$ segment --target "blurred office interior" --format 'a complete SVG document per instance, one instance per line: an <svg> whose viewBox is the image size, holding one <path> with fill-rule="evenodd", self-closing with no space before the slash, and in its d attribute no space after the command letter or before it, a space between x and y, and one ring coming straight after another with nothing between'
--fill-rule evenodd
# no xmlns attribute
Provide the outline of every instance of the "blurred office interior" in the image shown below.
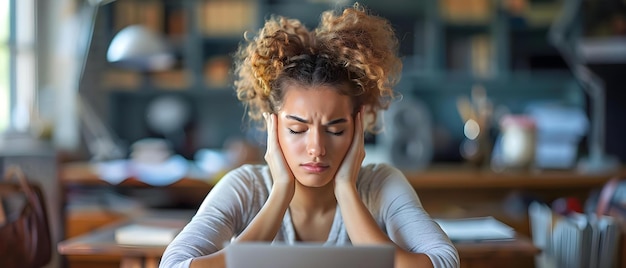
<svg viewBox="0 0 626 268"><path fill-rule="evenodd" d="M271 13L300 19L309 28L315 28L322 11L354 3L347 0L183 0L0 0L0 160L0 172L7 163L20 162L53 193L49 197L56 205L52 210L58 241L74 231L67 229L68 208L92 207L93 203L104 202L126 212L135 208L196 208L208 189L162 191L164 187L188 176L212 184L231 168L246 163L263 163L265 134L247 121L244 107L237 101L232 84L232 55L245 36L251 36ZM396 31L405 68L397 89L405 98L384 115L387 128L383 134L367 136L368 161L386 161L410 172L422 172L433 168L485 170L492 172L516 172L559 171L601 175L618 173L626 159L626 91L623 78L626 73L626 1L620 0L359 0L372 12L388 19ZM86 162L107 187L86 187L62 181L64 166ZM532 121L530 144L523 133L511 143L506 134L511 122L518 123ZM153 187L114 187L131 177ZM519 144L532 149L530 159L511 151ZM40 162L42 157L52 164L29 164L33 158ZM130 44L133 35L141 37L139 44Z"/></svg>

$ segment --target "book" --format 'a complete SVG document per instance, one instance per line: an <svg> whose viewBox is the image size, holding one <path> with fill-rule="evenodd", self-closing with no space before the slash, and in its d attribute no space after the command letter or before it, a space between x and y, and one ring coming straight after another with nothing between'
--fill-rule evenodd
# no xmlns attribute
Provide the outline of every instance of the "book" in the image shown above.
<svg viewBox="0 0 626 268"><path fill-rule="evenodd" d="M543 251L541 264L537 267L560 267L577 268L614 267L618 262L620 230L619 223L616 219L610 216L572 212L566 215L555 214L548 205L536 202L532 202L529 207L529 213L533 242Z"/></svg>
<svg viewBox="0 0 626 268"><path fill-rule="evenodd" d="M118 244L133 245L165 245L169 244L180 231L182 227L144 223L131 223L115 230L115 240Z"/></svg>
<svg viewBox="0 0 626 268"><path fill-rule="evenodd" d="M465 218L459 219L434 219L448 236L450 240L458 242L463 241L504 240L514 240L516 231L511 227L490 216L486 217Z"/></svg>

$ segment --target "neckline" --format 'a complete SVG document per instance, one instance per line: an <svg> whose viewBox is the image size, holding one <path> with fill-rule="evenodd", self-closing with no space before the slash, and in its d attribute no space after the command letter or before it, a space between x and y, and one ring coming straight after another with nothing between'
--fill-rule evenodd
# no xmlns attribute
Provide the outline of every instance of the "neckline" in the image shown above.
<svg viewBox="0 0 626 268"><path fill-rule="evenodd" d="M329 231L328 236L323 243L325 245L333 244L337 242L339 235L340 228L342 218L340 209L338 204L335 209L335 213L331 227ZM304 243L306 242L296 240L296 234L290 211L291 210L287 209L283 221L283 225L285 229L286 233L286 242L290 244L300 243Z"/></svg>

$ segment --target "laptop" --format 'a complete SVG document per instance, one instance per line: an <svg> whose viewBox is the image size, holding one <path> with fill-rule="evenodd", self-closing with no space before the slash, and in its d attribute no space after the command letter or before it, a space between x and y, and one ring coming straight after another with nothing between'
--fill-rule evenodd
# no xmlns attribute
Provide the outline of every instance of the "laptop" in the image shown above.
<svg viewBox="0 0 626 268"><path fill-rule="evenodd" d="M302 243L293 245L281 244L275 244L256 242L246 242L244 243L234 243L229 245L226 249L226 267L231 268L315 268L321 267L328 268L348 268L352 267L365 268L392 268L394 265L394 259L395 249L391 245L345 246L334 246L312 243Z"/></svg>

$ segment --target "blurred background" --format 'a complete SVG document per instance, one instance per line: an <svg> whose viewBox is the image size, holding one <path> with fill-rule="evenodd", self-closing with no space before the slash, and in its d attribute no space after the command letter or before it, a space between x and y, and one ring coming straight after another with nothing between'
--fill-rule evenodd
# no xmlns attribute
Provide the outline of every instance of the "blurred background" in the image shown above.
<svg viewBox="0 0 626 268"><path fill-rule="evenodd" d="M14 161L24 166L29 176L42 182L49 191L52 221L58 224L55 240L80 234L119 218L118 214L91 214L104 206L127 212L137 207L166 208L196 208L206 193L225 171L244 163L262 163L265 136L245 118L245 108L237 101L232 84L232 56L245 36L252 36L272 13L299 19L310 29L316 28L321 12L354 3L347 0L19 0L0 0L0 160L0 168ZM390 162L411 174L439 167L452 170L468 167L491 172L552 170L588 174L615 174L626 160L626 91L623 80L626 74L626 0L360 0L372 13L388 18L397 33L404 66L401 82L396 88L404 97L383 114L385 132L367 137L367 162ZM516 205L532 198L516 191L525 186L512 185L494 200L513 192ZM573 185L577 195L586 197L591 187L601 185L605 180ZM203 186L192 184L164 191L163 187L185 178L199 179ZM445 183L433 182L431 198L458 193L459 188L440 196ZM140 187L114 187L131 177L140 181ZM560 187L557 182L553 188L537 191L546 194ZM67 212L83 208L88 214ZM428 193L420 194L428 205ZM527 228L526 223L514 227Z"/></svg>
<svg viewBox="0 0 626 268"><path fill-rule="evenodd" d="M262 144L263 138L245 121L243 108L237 101L232 90L231 57L246 31L254 32L270 14L280 14L300 19L310 28L315 28L321 11L352 3L348 1L280 1L274 0L248 1L88 1L66 0L34 2L29 6L10 0L3 0L2 49L0 129L30 132L65 152L68 160L129 156L133 143L146 138L165 139L176 153L190 160L201 149L223 148L227 141L241 140ZM542 113L554 104L567 111L575 111L568 118L581 124L571 127L576 134L576 157L585 154L588 129L586 121L590 112L589 97L554 43L548 38L550 30L564 10L562 0L471 0L411 1L394 0L390 1L360 1L373 12L390 20L400 40L400 51L405 64L402 82L396 89L408 97L414 97L427 112L422 125L432 133L432 146L425 148L426 162L462 162L465 120L459 108L459 97L470 96L480 87L490 104L483 132L492 132L491 139L495 142L501 117L507 114L528 114L531 106ZM625 36L624 2L619 0L578 1L582 7L569 27L565 41L575 48L578 38ZM626 134L620 117L625 113L624 92L619 85L621 64L588 64L604 83L606 95L603 130L604 150L623 161L626 156L626 144L620 141ZM161 52L166 59L158 66L140 62L153 55L121 52L134 63L124 64L107 57L114 37L124 29L138 25L151 32L162 44ZM103 139L120 148L117 154L96 149ZM586 115L577 116L580 108ZM374 136L369 143L377 143Z"/></svg>

